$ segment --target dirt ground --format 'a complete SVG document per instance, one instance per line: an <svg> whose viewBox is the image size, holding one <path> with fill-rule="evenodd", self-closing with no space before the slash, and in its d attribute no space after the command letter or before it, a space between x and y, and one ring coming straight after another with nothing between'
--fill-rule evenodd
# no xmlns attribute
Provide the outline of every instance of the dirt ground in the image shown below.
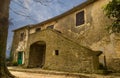
<svg viewBox="0 0 120 78"><path fill-rule="evenodd" d="M13 71L9 71L18 78L81 78L79 77L73 76L71 77L72 76L61 75L57 75L45 74L33 73L23 72Z"/></svg>
<svg viewBox="0 0 120 78"><path fill-rule="evenodd" d="M8 67L9 71L14 75L19 78L120 78L120 73L115 73L107 75L93 74L78 73L72 73L64 72L48 70L38 69L40 68L27 69L19 67Z"/></svg>
<svg viewBox="0 0 120 78"><path fill-rule="evenodd" d="M35 73L25 72L13 71L9 71L18 78L85 78L83 77L75 76L63 75L59 75L45 74ZM96 75L92 75L94 76L90 75L94 78L120 78L120 76L106 76Z"/></svg>

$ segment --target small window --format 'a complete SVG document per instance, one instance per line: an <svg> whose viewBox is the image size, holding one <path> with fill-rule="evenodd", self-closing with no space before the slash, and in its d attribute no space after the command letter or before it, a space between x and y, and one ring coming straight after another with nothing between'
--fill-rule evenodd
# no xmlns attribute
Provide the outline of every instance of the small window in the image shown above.
<svg viewBox="0 0 120 78"><path fill-rule="evenodd" d="M47 29L53 29L54 27L54 25L50 25L52 26L48 26Z"/></svg>
<svg viewBox="0 0 120 78"><path fill-rule="evenodd" d="M76 26L78 26L84 24L85 20L84 19L84 11L82 11L76 14Z"/></svg>
<svg viewBox="0 0 120 78"><path fill-rule="evenodd" d="M36 31L37 32L41 30L41 28L36 28L35 32Z"/></svg>
<svg viewBox="0 0 120 78"><path fill-rule="evenodd" d="M20 41L23 41L24 39L24 33L21 33L20 36Z"/></svg>
<svg viewBox="0 0 120 78"><path fill-rule="evenodd" d="M55 55L59 55L59 50L55 50Z"/></svg>

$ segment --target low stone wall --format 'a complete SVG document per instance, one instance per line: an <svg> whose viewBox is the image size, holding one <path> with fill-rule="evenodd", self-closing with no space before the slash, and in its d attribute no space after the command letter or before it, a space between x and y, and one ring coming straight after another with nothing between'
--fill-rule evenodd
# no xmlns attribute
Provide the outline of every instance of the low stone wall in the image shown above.
<svg viewBox="0 0 120 78"><path fill-rule="evenodd" d="M113 58L115 59L111 59L111 60L108 64L108 69L109 69L114 72L120 72L120 58Z"/></svg>

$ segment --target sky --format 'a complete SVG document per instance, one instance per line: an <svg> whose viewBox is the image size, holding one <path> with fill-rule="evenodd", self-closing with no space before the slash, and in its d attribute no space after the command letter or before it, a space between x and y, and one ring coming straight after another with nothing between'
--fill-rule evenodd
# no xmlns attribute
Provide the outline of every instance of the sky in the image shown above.
<svg viewBox="0 0 120 78"><path fill-rule="evenodd" d="M10 4L9 17L9 22L10 20L9 25L10 23L8 33L7 48L7 57L9 57L9 55L12 43L13 34L12 30L22 27L26 25L35 24L39 23L48 19L54 17L63 13L76 6L82 3L83 2L87 1L85 0L11 0Z"/></svg>

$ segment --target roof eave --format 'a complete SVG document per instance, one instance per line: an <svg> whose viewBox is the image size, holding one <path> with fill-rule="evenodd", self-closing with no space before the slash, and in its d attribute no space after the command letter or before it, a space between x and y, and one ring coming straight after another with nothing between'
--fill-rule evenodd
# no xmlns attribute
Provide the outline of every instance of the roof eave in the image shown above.
<svg viewBox="0 0 120 78"><path fill-rule="evenodd" d="M36 26L40 25L38 26L43 25L49 22L56 21L61 18L74 12L85 7L86 6L98 0L88 0L79 5L74 7L66 12L63 13L59 15L44 21L40 23L31 25L27 25L27 28L29 26L30 28L34 28L32 27ZM26 27L26 26L24 27L23 27L13 30L14 31L22 29Z"/></svg>
<svg viewBox="0 0 120 78"><path fill-rule="evenodd" d="M76 6L69 10L59 15L49 19L37 24L33 25L31 25L31 28L37 25L43 25L49 22L56 21L61 18L74 12L85 7L86 6L98 0L86 0L88 1L84 2L81 4L77 6Z"/></svg>
<svg viewBox="0 0 120 78"><path fill-rule="evenodd" d="M26 26L18 28L14 30L11 31L14 32L18 30L24 29L25 28L29 28L30 26L31 25L26 25Z"/></svg>

